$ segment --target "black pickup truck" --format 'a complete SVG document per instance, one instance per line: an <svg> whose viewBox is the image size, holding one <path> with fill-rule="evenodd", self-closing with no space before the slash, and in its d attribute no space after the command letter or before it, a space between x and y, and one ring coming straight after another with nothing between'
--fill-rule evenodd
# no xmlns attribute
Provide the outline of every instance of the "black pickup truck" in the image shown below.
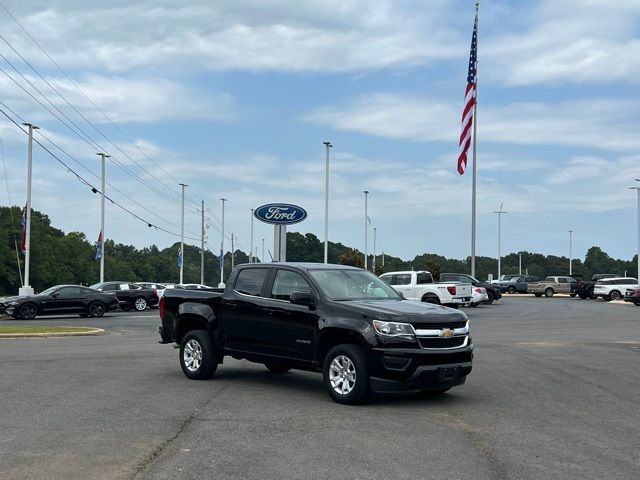
<svg viewBox="0 0 640 480"><path fill-rule="evenodd" d="M464 383L472 368L473 348L467 316L462 312L444 307L405 299L394 290L368 271L346 266L306 263L242 264L233 271L223 292L167 290L160 303L160 343L175 343L180 346L179 359L183 372L191 379L210 378L226 356L264 364L271 372L280 373L293 369L321 372L329 395L338 403L357 404L365 401L370 392L417 391L426 390L441 393Z"/></svg>
<svg viewBox="0 0 640 480"><path fill-rule="evenodd" d="M588 299L586 298L596 299L597 297L594 293L594 287L597 281L603 279L621 277L617 274L594 274L592 277L592 281L586 281L581 279L577 282L571 285L571 292L570 292L572 296L577 296L582 299Z"/></svg>

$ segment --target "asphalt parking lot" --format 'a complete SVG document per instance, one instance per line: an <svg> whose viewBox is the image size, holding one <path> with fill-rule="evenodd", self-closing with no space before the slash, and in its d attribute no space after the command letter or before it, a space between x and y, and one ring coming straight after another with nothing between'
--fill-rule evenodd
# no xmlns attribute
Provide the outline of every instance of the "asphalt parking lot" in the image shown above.
<svg viewBox="0 0 640 480"><path fill-rule="evenodd" d="M106 336L0 340L0 477L4 479L154 479L209 478L232 479L416 479L420 478L475 479L636 479L640 470L640 307L568 298L507 297L499 304L465 310L470 317L476 353L474 369L466 384L439 398L423 394L378 397L362 407L336 405L323 390L320 375L302 372L271 374L261 365L227 359L212 381L188 381L180 369L175 348L157 343L157 311L134 314L117 313L95 320L76 317L36 320L33 324L100 326L108 331Z"/></svg>

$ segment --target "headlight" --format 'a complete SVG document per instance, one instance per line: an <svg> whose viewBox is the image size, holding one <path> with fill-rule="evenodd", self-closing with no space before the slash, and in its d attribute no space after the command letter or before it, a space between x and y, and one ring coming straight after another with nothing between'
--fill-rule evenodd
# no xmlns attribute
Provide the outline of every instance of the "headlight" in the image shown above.
<svg viewBox="0 0 640 480"><path fill-rule="evenodd" d="M373 326L377 333L387 336L398 336L413 337L415 334L415 330L411 324L394 322L389 322L377 320L373 320Z"/></svg>
<svg viewBox="0 0 640 480"><path fill-rule="evenodd" d="M6 306L14 306L18 305L18 302L16 301L11 302L5 303Z"/></svg>

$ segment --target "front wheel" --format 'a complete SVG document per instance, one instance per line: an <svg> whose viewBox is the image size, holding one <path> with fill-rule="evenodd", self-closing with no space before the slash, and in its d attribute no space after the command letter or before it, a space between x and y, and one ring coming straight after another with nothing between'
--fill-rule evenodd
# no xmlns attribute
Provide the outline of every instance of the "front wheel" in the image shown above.
<svg viewBox="0 0 640 480"><path fill-rule="evenodd" d="M144 311L147 307L147 303L146 299L140 297L136 299L134 303L134 307L136 311Z"/></svg>
<svg viewBox="0 0 640 480"><path fill-rule="evenodd" d="M591 290L588 295L589 298L594 300L598 298L596 294L595 294L593 290Z"/></svg>
<svg viewBox="0 0 640 480"><path fill-rule="evenodd" d="M507 289L507 293L512 294L514 294L516 291L515 287L511 286L510 285Z"/></svg>
<svg viewBox="0 0 640 480"><path fill-rule="evenodd" d="M22 306L19 311L19 317L22 319L29 320L34 319L37 315L37 309L35 305L29 303Z"/></svg>
<svg viewBox="0 0 640 480"><path fill-rule="evenodd" d="M203 330L193 330L184 335L179 352L180 363L184 374L190 379L201 380L211 378L214 374L217 368L218 364L211 342L208 332Z"/></svg>
<svg viewBox="0 0 640 480"><path fill-rule="evenodd" d="M578 294L579 298L582 299L586 299L588 298L588 294L583 292L582 292Z"/></svg>
<svg viewBox="0 0 640 480"><path fill-rule="evenodd" d="M367 398L369 394L370 380L365 352L361 347L351 344L343 344L335 347L328 353L324 361L323 378L327 391L334 401L338 403L352 405L363 403Z"/></svg>
<svg viewBox="0 0 640 480"><path fill-rule="evenodd" d="M488 293L488 300L485 301L485 304L490 305L494 302L495 298L493 294L492 293Z"/></svg>
<svg viewBox="0 0 640 480"><path fill-rule="evenodd" d="M640 299L634 299L634 301L633 302L635 306L640 306Z"/></svg>
<svg viewBox="0 0 640 480"><path fill-rule="evenodd" d="M622 296L620 292L616 290L614 290L610 292L610 296L609 294L611 300L618 300L623 297Z"/></svg>

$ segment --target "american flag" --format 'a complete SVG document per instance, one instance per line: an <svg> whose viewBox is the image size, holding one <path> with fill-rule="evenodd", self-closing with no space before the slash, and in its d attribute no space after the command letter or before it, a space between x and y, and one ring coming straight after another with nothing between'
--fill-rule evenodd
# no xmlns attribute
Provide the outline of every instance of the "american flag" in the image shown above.
<svg viewBox="0 0 640 480"><path fill-rule="evenodd" d="M464 174L467 163L467 153L471 143L471 136L473 120L473 108L475 104L476 94L477 55L477 24L478 18L476 12L472 37L469 61L467 81L465 92L464 107L462 113L461 128L461 132L459 140L459 152L457 164L457 170L460 175Z"/></svg>
<svg viewBox="0 0 640 480"><path fill-rule="evenodd" d="M95 254L95 260L97 260L101 258L103 254L104 243L103 240L102 231L100 231L99 236L95 245L96 249Z"/></svg>
<svg viewBox="0 0 640 480"><path fill-rule="evenodd" d="M28 203L24 208L22 212L21 221L22 230L21 241L21 250L20 248L21 253L25 254L26 252L26 231L27 217L27 213Z"/></svg>

